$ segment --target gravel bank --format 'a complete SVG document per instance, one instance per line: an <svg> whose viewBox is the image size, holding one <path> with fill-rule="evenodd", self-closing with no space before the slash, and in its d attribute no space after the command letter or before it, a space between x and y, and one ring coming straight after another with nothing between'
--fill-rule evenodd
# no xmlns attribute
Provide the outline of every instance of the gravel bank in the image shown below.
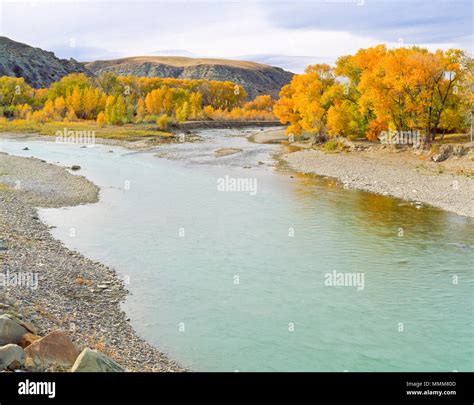
<svg viewBox="0 0 474 405"><path fill-rule="evenodd" d="M267 130L263 132L256 133L256 134L249 137L250 141L261 144L264 143L281 143L281 141L288 141L288 135L286 135L284 129L275 129L273 130Z"/></svg>
<svg viewBox="0 0 474 405"><path fill-rule="evenodd" d="M98 349L131 371L183 371L182 368L136 335L119 305L126 298L127 292L122 281L114 270L67 249L63 244L52 237L46 225L39 221L35 207L58 207L97 202L99 189L84 177L71 174L66 169L31 158L14 157L0 152L0 239L1 243L0 256L1 272L12 274L30 272L38 275L38 289L0 286L0 313L10 312L33 324L41 336L57 328L64 329L79 346Z"/></svg>
<svg viewBox="0 0 474 405"><path fill-rule="evenodd" d="M283 155L283 159L295 170L304 173L313 173L338 179L344 187L353 188L380 194L394 196L405 200L414 201L433 206L465 216L474 217L474 179L466 176L453 173L446 173L449 169L472 168L473 162L466 157L447 161L442 164L432 162L427 159L424 160L408 151L387 151L379 150L343 153L327 153L317 150L305 150Z"/></svg>

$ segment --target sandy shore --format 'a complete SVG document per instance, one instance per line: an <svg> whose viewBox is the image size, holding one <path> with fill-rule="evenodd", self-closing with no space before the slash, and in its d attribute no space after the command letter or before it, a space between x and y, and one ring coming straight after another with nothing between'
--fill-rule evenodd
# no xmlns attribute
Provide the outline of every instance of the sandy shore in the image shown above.
<svg viewBox="0 0 474 405"><path fill-rule="evenodd" d="M338 179L344 187L358 189L385 195L389 195L410 201L426 204L469 217L474 217L474 178L467 176L474 174L474 162L471 157L453 157L442 163L435 163L425 156L416 156L413 151L395 150L380 150L380 148L372 148L366 151L361 151L333 153L326 153L319 150L304 150L282 155L283 159L296 171L306 173L313 173Z"/></svg>
<svg viewBox="0 0 474 405"><path fill-rule="evenodd" d="M97 202L99 189L82 176L73 175L63 168L32 158L15 157L0 153L0 239L7 249L0 251L1 272L12 274L29 272L38 274L38 289L22 287L0 287L0 314L4 312L11 313L34 325L41 336L55 329L65 330L79 347L97 348L130 371L182 371L182 368L136 335L120 306L127 294L124 284L115 271L66 248L63 244L52 237L47 226L38 219L36 207L58 207Z"/></svg>

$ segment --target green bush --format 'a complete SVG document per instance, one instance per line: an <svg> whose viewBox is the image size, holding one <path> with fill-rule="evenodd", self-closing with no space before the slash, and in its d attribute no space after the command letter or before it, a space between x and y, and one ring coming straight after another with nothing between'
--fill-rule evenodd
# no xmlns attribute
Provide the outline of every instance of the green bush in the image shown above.
<svg viewBox="0 0 474 405"><path fill-rule="evenodd" d="M339 144L338 140L334 139L332 139L323 144L322 148L326 151L333 151L339 148Z"/></svg>

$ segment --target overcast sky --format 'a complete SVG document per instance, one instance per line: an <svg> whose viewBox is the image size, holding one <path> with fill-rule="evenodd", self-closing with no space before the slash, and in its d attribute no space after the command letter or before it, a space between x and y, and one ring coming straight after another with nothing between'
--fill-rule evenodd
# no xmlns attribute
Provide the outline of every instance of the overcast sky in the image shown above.
<svg viewBox="0 0 474 405"><path fill-rule="evenodd" d="M432 49L458 47L472 53L473 2L469 0L285 0L233 0L183 0L113 1L103 0L81 1L16 1L0 0L0 35L54 52L61 58L73 57L81 61L141 55L173 55L247 59L276 65L295 72L301 72L307 64L322 62L333 63L338 56L380 43L386 43L390 46L418 44Z"/></svg>

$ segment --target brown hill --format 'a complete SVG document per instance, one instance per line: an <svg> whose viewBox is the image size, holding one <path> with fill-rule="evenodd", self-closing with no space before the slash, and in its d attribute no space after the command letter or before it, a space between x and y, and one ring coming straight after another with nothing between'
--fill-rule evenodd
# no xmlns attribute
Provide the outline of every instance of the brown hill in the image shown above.
<svg viewBox="0 0 474 405"><path fill-rule="evenodd" d="M282 86L290 82L293 74L280 68L248 61L240 61L221 59L211 59L167 56L139 56L112 60L91 62L84 65L95 74L100 74L104 72L111 72L121 75L130 75L148 77L170 77L182 79L203 79L235 82L243 86L248 93L250 98L263 94L269 94L276 98Z"/></svg>

